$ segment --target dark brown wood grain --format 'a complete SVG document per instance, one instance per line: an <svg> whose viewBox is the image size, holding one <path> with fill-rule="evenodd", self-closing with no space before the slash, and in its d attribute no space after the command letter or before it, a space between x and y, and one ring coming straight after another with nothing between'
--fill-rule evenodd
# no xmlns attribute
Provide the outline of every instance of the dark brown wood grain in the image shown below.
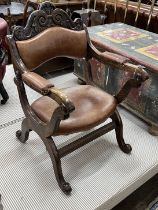
<svg viewBox="0 0 158 210"><path fill-rule="evenodd" d="M24 81L22 75L34 70L27 68L22 59L16 44L17 40L28 40L40 33L42 34L45 29L56 26L68 29L70 36L73 30L78 31L84 29L86 40L86 56L83 58L87 65L87 68L85 68L86 82L88 84L94 89L91 74L91 69L88 61L93 57L105 63L109 63L123 69L123 70L128 67L130 71L138 69L134 64L133 68L129 68L126 58L122 57L122 62L117 63L117 60L115 60L116 54L103 54L96 49L91 43L87 29L83 24L81 20L72 21L66 12L60 9L54 9L50 4L50 10L48 4L49 3L44 3L39 10L32 13L28 20L26 27L15 27L12 35L7 37L10 49L15 72L15 82L19 95L20 102L26 118L22 121L21 129L16 132L17 138L23 143L27 141L29 137L29 132L33 130L40 136L50 156L53 165L56 178L59 186L64 193L69 194L72 189L69 183L65 181L62 170L61 163L61 158L66 155L81 147L115 128L117 142L121 150L126 153L130 153L132 149L130 145L125 143L123 137L123 127L121 118L116 108L112 113L108 112L105 121L108 117L112 119L112 121L100 128L95 130L79 139L59 149L56 146L52 137L57 135L58 133L61 121L69 118L74 109L76 108L73 103L62 90L56 89L53 85L44 91L41 89L39 84L37 88L38 92L45 96L49 97L57 103L58 105L53 113L49 122L42 121L33 110L28 100L24 84L25 80ZM117 100L112 96L114 102L117 104L125 97L130 88L125 86L122 92L118 95ZM139 68L139 84L148 78L145 72L140 69ZM132 81L127 85L131 87L137 83L138 77L134 77ZM32 85L36 86L35 80L32 84L30 79L28 79L26 84ZM77 100L81 101L79 93ZM66 41L67 41L67 37L61 37ZM99 96L93 94L94 99ZM46 7L48 9L41 9ZM40 82L44 80L41 79Z"/></svg>

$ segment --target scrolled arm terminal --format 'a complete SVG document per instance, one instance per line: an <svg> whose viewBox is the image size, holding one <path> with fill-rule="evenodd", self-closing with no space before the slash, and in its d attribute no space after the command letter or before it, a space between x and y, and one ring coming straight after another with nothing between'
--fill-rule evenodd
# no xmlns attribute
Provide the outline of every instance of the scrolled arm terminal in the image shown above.
<svg viewBox="0 0 158 210"><path fill-rule="evenodd" d="M75 107L71 100L69 100L69 99L65 93L58 89L54 87L50 88L49 89L49 95L48 93L49 97L50 97L56 101L59 105L64 105L64 106L66 109L67 113L69 113L73 111L74 109L75 111Z"/></svg>

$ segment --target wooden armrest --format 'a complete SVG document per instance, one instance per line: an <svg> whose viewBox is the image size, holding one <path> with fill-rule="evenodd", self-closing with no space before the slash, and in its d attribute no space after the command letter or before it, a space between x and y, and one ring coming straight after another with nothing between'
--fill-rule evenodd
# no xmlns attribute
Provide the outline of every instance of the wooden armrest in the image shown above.
<svg viewBox="0 0 158 210"><path fill-rule="evenodd" d="M101 52L95 48L95 47L91 45L90 53L92 57L96 58L99 61L105 64L111 65L119 69L120 70L128 71L134 73L135 75L135 77L142 77L138 79L143 82L144 81L148 79L149 77L148 73L145 71L145 67L144 67L140 65L136 65L129 62L131 61L127 58L121 55L109 52Z"/></svg>
<svg viewBox="0 0 158 210"><path fill-rule="evenodd" d="M118 54L106 51L104 52L100 52L89 40L89 52L90 58L94 57L96 59L101 62L101 63L110 65L114 66L118 68L122 68L124 63L126 63L130 61L128 58Z"/></svg>
<svg viewBox="0 0 158 210"><path fill-rule="evenodd" d="M114 66L117 66L119 69L119 67L121 68L125 62L126 63L129 62L129 59L125 57L118 54L113 53L109 52L102 52L102 53L100 52L97 57L97 59L101 62L106 64L110 64Z"/></svg>
<svg viewBox="0 0 158 210"><path fill-rule="evenodd" d="M60 90L54 87L50 88L49 87L49 92L48 96L49 96L53 99L60 105L64 105L64 106L66 109L67 114L68 114L74 110L75 110L75 106L74 105L69 99L66 95L65 93L64 93Z"/></svg>
<svg viewBox="0 0 158 210"><path fill-rule="evenodd" d="M127 96L132 88L138 88L142 83L143 82L149 78L149 76L147 72L145 71L145 67L144 67L140 65L135 65L131 63L129 59L121 55L109 52L101 52L98 50L90 43L90 58L93 57L97 59L99 61L105 64L111 65L115 67L119 70L122 70L130 72L134 75L133 78L129 79L122 88L119 92L115 97L117 99L118 103L121 103ZM90 76L90 73L89 74Z"/></svg>
<svg viewBox="0 0 158 210"><path fill-rule="evenodd" d="M55 86L52 84L47 80L41 76L33 72L26 72L22 74L22 80L30 87L43 95L47 95L49 91L49 87L50 88Z"/></svg>
<svg viewBox="0 0 158 210"><path fill-rule="evenodd" d="M60 105L64 105L65 108L68 113L74 110L75 108L73 104L64 93L60 90L54 87L54 85L52 84L44 78L37 74L33 72L26 72L22 74L22 80L30 87L36 91L42 94L43 95L47 95L57 102Z"/></svg>

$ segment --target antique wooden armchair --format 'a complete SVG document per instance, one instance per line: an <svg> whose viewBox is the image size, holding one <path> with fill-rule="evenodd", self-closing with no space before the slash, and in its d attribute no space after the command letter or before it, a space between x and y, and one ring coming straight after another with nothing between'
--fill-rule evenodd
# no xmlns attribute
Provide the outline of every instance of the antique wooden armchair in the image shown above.
<svg viewBox="0 0 158 210"><path fill-rule="evenodd" d="M16 132L17 138L23 143L28 140L30 131L34 131L39 135L46 147L52 161L56 178L60 188L64 193L69 194L72 190L70 184L64 180L61 164L61 158L115 128L117 142L121 150L126 153L131 152L131 146L125 143L123 137L123 128L121 119L116 107L127 95L132 87L137 87L148 78L148 75L142 67L131 64L127 58L108 52L99 52L92 44L89 38L87 28L78 20L73 23L67 13L60 9L54 9L50 16L42 11L34 11L31 15L25 28L21 27L14 28L13 35L8 35L7 37L10 49L15 72L15 83L17 86L21 105L25 114L25 118L22 123L21 129ZM34 69L42 63L46 62L50 59L62 56L74 58L84 59L88 67L84 69L87 80L87 84L82 86L77 86L60 90L43 77L34 72ZM127 82L116 96L112 96L96 87L92 86L93 85L89 60L93 57L104 63L113 65L123 70L134 72L134 77ZM99 128L59 149L56 146L52 137L60 135L68 135L73 133L86 131L91 129L107 120L109 118L111 118L111 122ZM43 96L36 100L30 105L28 101L24 83L42 95Z"/></svg>

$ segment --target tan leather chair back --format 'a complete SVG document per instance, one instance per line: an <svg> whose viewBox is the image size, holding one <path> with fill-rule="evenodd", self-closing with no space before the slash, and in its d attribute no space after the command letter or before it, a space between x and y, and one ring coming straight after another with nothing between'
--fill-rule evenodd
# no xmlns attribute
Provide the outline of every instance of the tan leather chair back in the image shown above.
<svg viewBox="0 0 158 210"><path fill-rule="evenodd" d="M46 30L34 37L28 40L20 41L16 42L20 57L21 57L27 68L31 70L50 59L62 56L62 57L81 58L86 57L87 51L87 42L86 33L83 29L83 31L75 31L60 27L53 27Z"/></svg>

